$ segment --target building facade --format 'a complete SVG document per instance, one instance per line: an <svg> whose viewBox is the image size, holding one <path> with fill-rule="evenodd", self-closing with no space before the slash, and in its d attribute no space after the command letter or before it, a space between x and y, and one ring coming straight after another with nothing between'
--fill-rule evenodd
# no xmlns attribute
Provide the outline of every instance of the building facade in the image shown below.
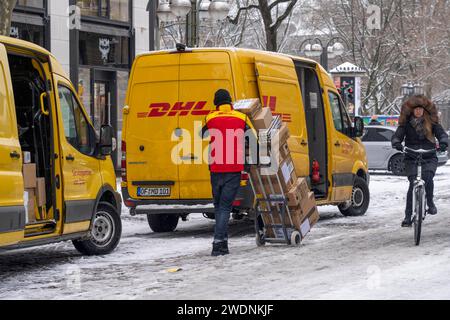
<svg viewBox="0 0 450 320"><path fill-rule="evenodd" d="M134 57L138 54L149 50L149 15L146 11L148 0L18 0L12 19L11 36L33 42L44 47L53 53L69 75L74 85L78 87L78 93L89 115L96 130L99 131L102 124L111 124L117 133L117 141L121 141L122 115L129 74ZM120 142L113 158L117 169L120 164Z"/></svg>

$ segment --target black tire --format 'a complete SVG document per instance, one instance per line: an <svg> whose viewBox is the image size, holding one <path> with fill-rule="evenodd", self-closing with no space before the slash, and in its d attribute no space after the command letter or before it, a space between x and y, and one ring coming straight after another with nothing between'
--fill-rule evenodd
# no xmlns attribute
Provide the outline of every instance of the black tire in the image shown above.
<svg viewBox="0 0 450 320"><path fill-rule="evenodd" d="M416 207L415 205L416 212L414 212L413 224L414 226L414 234L415 244L417 247L420 243L421 235L421 230L424 213L424 192L423 188L419 188L418 190L417 188L416 203Z"/></svg>
<svg viewBox="0 0 450 320"><path fill-rule="evenodd" d="M73 244L78 251L84 255L103 255L111 253L117 246L119 244L122 232L122 225L119 213L118 213L116 208L109 203L101 202L98 206L95 215L93 224L91 227L91 235L89 239L85 240L74 240Z"/></svg>
<svg viewBox="0 0 450 320"><path fill-rule="evenodd" d="M370 194L369 189L365 180L357 176L355 179L352 192L352 196L350 204L340 204L338 207L341 213L345 216L360 216L365 214L369 206L370 200Z"/></svg>
<svg viewBox="0 0 450 320"><path fill-rule="evenodd" d="M176 229L177 225L178 225L179 217L177 214L148 214L147 217L148 223L150 227L153 231L157 233L172 232Z"/></svg>
<svg viewBox="0 0 450 320"><path fill-rule="evenodd" d="M403 154L396 154L398 155L394 155L390 160L389 165L389 169L394 175L401 176L405 175L405 171L404 156Z"/></svg>

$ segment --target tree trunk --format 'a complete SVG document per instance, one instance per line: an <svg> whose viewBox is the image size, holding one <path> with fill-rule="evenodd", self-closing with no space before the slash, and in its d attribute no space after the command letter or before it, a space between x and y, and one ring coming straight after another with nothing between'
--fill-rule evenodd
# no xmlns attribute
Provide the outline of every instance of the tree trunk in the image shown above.
<svg viewBox="0 0 450 320"><path fill-rule="evenodd" d="M276 35L277 30L274 32L271 26L273 22L272 17L271 9L269 8L269 4L267 0L258 0L259 4L260 11L262 18L264 26L266 37L266 50L268 51L272 51L276 52L277 50Z"/></svg>
<svg viewBox="0 0 450 320"><path fill-rule="evenodd" d="M16 4L17 0L1 0L0 3L0 35L10 36L10 33L12 14L13 10Z"/></svg>

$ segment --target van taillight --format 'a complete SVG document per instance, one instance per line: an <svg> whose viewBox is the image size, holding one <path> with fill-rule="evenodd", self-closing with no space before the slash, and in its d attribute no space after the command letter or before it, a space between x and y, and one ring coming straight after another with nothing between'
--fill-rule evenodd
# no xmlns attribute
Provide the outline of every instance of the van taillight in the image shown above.
<svg viewBox="0 0 450 320"><path fill-rule="evenodd" d="M127 182L126 158L126 142L124 141L122 141L121 152L122 152L121 161L121 174L122 180L123 182Z"/></svg>
<svg viewBox="0 0 450 320"><path fill-rule="evenodd" d="M245 172L242 172L241 175L241 180L249 180L249 174Z"/></svg>

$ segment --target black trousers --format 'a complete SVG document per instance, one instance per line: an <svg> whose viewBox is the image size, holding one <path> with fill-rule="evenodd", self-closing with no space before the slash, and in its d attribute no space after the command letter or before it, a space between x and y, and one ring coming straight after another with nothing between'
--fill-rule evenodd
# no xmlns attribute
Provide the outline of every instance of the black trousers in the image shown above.
<svg viewBox="0 0 450 320"><path fill-rule="evenodd" d="M425 186L426 196L428 207L429 207L434 204L433 203L434 183L433 179L435 174L433 171L427 171L429 170L422 172L422 178L425 182ZM410 175L409 174L408 179L410 183L407 195L406 207L405 212L405 216L407 216L411 217L412 213L412 194L413 190L414 182L417 176L418 175Z"/></svg>

